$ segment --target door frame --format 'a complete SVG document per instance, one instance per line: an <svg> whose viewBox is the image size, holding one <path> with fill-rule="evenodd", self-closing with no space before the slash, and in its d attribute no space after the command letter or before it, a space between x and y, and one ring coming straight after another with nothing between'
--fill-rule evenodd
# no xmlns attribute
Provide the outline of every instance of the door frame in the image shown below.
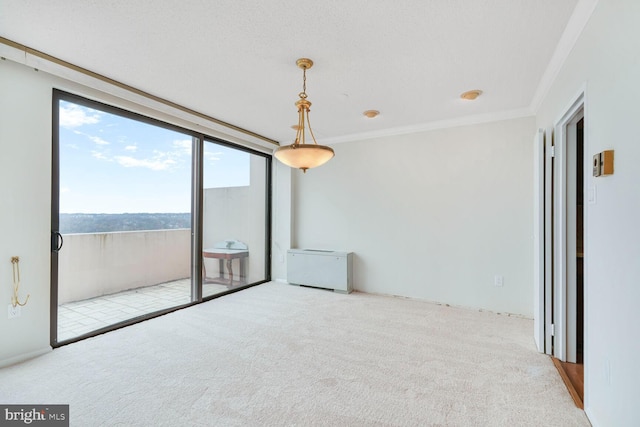
<svg viewBox="0 0 640 427"><path fill-rule="evenodd" d="M584 108L580 108L564 126L566 133L566 163L567 167L566 204L566 213L565 217L567 222L566 235L567 240L566 255L566 281L567 285L566 292L566 362L577 363L577 311L578 301L577 284L578 280L577 273L577 198L580 191L585 194L584 188L577 190L577 180L578 162L584 161L584 153L582 160L577 157L577 123L584 118Z"/></svg>
<svg viewBox="0 0 640 427"><path fill-rule="evenodd" d="M553 201L554 191L554 163L553 128L545 129L539 128L536 133L534 140L534 295L534 338L538 352L549 354L553 354L553 308L554 304L553 297L554 248L553 219L554 205Z"/></svg>
<svg viewBox="0 0 640 427"><path fill-rule="evenodd" d="M534 319L534 338L539 352L551 355L565 362L568 355L575 355L575 333L570 334L568 328L576 325L576 312L568 309L567 303L576 304L576 292L567 287L568 279L567 216L568 212L567 199L567 175L569 171L567 149L569 138L576 136L567 131L567 126L576 122L581 116L586 120L583 134L584 164L584 177L583 190L585 197L585 205L591 167L588 152L587 103L586 84L580 90L553 126L546 130L538 129L534 139ZM588 271L588 210L585 206L583 210L583 236L584 272ZM588 276L584 274L584 313L584 363L587 358L587 290ZM568 340L573 340L572 346L568 346ZM572 252L575 259L575 248Z"/></svg>
<svg viewBox="0 0 640 427"><path fill-rule="evenodd" d="M537 131L534 141L534 246L534 337L539 353L553 354L553 340L554 330L553 318L554 314L553 283L554 247L553 243L554 183L554 161L553 128L541 129Z"/></svg>
<svg viewBox="0 0 640 427"><path fill-rule="evenodd" d="M572 356L575 363L575 333L569 332L575 329L576 322L575 307L577 298L575 290L568 286L571 269L568 262L571 252L575 260L575 248L570 250L567 244L569 238L575 234L574 229L569 235L569 227L575 223L575 218L568 220L568 214L576 209L569 209L568 197L570 193L567 186L569 180L568 175L571 171L575 172L575 165L569 165L569 158L568 149L570 138L575 137L568 127L582 117L586 118L586 92L583 88L563 114L555 123L554 128L555 137L554 144L555 149L554 168L554 189L553 240L554 244L553 267L553 323L554 337L552 355L562 361L567 361L568 356ZM586 232L584 238L584 268L587 268ZM583 145L587 154L587 128L585 125ZM585 208L583 228L587 226L586 209ZM590 168L585 166L584 173L586 178ZM587 179L583 179L586 186ZM574 307L569 309L571 303Z"/></svg>

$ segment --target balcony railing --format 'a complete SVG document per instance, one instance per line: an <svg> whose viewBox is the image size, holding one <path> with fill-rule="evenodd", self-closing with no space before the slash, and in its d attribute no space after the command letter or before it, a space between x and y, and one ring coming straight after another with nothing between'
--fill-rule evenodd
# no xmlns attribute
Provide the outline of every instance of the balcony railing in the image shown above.
<svg viewBox="0 0 640 427"><path fill-rule="evenodd" d="M191 233L189 229L164 230L76 234L64 234L64 245L59 254L58 299L59 304L87 299L133 289L182 279L190 277L190 245Z"/></svg>

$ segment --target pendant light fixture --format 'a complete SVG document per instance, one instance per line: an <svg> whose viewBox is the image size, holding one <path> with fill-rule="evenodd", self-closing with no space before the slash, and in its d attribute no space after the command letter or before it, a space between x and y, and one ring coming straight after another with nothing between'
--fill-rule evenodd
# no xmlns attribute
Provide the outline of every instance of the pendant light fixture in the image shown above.
<svg viewBox="0 0 640 427"><path fill-rule="evenodd" d="M333 149L327 146L317 144L316 140L309 121L309 114L311 102L307 100L306 87L306 70L313 66L313 60L306 58L301 58L296 61L296 65L303 70L303 91L299 93L299 99L295 104L298 110L298 123L294 127L296 130L296 135L293 144L279 147L274 153L275 157L284 164L291 167L301 169L305 174L307 169L313 168L322 165L331 159L334 155ZM306 132L307 128L313 143L306 144Z"/></svg>

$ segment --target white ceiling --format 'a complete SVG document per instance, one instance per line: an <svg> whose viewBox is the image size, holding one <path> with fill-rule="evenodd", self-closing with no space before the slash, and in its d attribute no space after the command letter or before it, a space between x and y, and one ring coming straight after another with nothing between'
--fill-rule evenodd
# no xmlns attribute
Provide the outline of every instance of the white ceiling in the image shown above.
<svg viewBox="0 0 640 427"><path fill-rule="evenodd" d="M435 123L456 123L472 117L504 117L531 114L532 102L544 81L545 70L563 58L553 55L563 36L574 10L581 0L259 0L0 0L0 32L1 36L192 109L284 143L290 143L295 133L290 127L297 121L295 102L302 87L302 72L294 65L298 57L310 57L316 64L307 73L307 92L312 105L311 123L318 140L328 143L369 135L399 133L427 128ZM469 89L481 89L485 93L474 102L460 100L459 95ZM361 113L369 108L382 111L377 119L366 119Z"/></svg>

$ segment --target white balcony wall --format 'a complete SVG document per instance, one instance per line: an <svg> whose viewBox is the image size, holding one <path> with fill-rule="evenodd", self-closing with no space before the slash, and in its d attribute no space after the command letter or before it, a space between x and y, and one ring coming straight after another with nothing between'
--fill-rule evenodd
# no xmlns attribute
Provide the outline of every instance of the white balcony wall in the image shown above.
<svg viewBox="0 0 640 427"><path fill-rule="evenodd" d="M60 304L94 297L190 277L190 229L169 230L139 231L64 235L64 245L59 254L59 300Z"/></svg>
<svg viewBox="0 0 640 427"><path fill-rule="evenodd" d="M265 194L264 187L265 165L264 159L251 156L251 185L239 187L209 188L204 190L203 241L203 248L210 248L219 242L227 240L238 240L248 245L249 255L247 262L247 282L250 283L265 279ZM216 259L204 259L208 277L216 277L219 272L219 265ZM238 266L237 261L233 261L234 275Z"/></svg>

